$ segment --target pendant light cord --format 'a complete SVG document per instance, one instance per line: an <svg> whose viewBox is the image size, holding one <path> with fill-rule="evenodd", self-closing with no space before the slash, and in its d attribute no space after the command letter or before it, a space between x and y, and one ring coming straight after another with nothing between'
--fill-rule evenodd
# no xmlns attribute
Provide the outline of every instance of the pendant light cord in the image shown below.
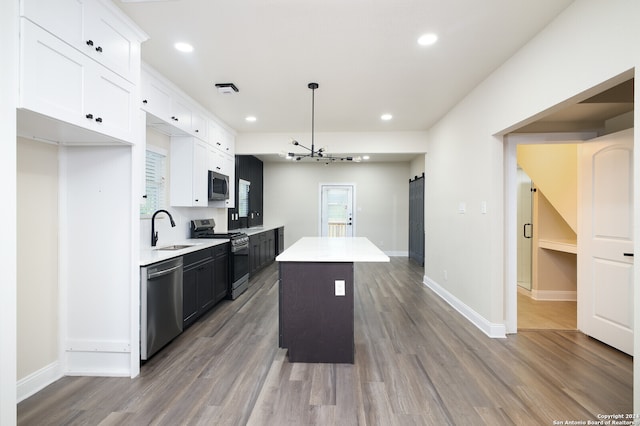
<svg viewBox="0 0 640 426"><path fill-rule="evenodd" d="M312 139L311 146L311 157L315 156L314 155L315 148L314 147L314 127L315 107L315 87L310 85L312 89L312 126L311 141Z"/></svg>

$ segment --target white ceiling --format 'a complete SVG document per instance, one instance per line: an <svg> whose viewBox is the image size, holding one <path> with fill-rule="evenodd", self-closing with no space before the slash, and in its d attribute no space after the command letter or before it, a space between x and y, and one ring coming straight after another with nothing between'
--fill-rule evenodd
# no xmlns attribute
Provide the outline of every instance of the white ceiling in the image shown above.
<svg viewBox="0 0 640 426"><path fill-rule="evenodd" d="M122 0L117 3L150 37L142 46L143 59L238 132L306 132L311 128L311 90L306 87L310 81L320 83L315 95L315 131L403 131L426 130L490 73L499 66L570 4L572 0L182 0L134 2ZM435 32L440 39L434 46L420 47L416 41L422 33ZM213 83L233 82L240 90L235 94L219 94ZM176 51L172 45L179 40L191 43L195 49L190 55ZM382 113L392 113L393 120L385 122L379 120ZM244 120L249 114L258 118L253 124Z"/></svg>

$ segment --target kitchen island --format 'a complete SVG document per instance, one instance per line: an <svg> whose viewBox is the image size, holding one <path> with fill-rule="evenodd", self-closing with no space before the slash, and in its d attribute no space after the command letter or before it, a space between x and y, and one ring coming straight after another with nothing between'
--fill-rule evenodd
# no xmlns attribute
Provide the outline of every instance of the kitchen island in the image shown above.
<svg viewBox="0 0 640 426"><path fill-rule="evenodd" d="M354 363L354 262L389 262L389 257L367 239L362 237L343 238L319 237L303 237L275 258L279 263L279 347L288 349L289 362L332 363Z"/></svg>

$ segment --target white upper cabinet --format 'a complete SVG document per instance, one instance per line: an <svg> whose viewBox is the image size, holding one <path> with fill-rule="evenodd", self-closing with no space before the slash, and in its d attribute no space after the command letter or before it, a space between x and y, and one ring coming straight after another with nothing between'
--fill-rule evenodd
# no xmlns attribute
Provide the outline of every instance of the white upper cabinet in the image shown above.
<svg viewBox="0 0 640 426"><path fill-rule="evenodd" d="M204 207L208 206L208 150L207 146L204 142L192 137L172 137L171 146L171 157L170 165L171 169L170 188L170 206Z"/></svg>
<svg viewBox="0 0 640 426"><path fill-rule="evenodd" d="M136 85L139 81L140 67L140 45L141 39L129 23L125 21L122 15L118 16L112 4L109 8L109 3L96 0L35 0L21 0L21 11L22 15L62 40Z"/></svg>
<svg viewBox="0 0 640 426"><path fill-rule="evenodd" d="M135 101L135 86L127 80L89 59L80 52L29 21L23 20L21 26L20 107L73 125L107 135L126 142L135 141L134 115ZM73 132L65 132L62 142L78 142ZM83 135L85 142L91 142L90 136Z"/></svg>
<svg viewBox="0 0 640 426"><path fill-rule="evenodd" d="M21 11L21 15L27 18L64 41L72 45L78 45L83 36L83 18L85 14L84 10L88 4L79 0L22 0L20 3Z"/></svg>
<svg viewBox="0 0 640 426"><path fill-rule="evenodd" d="M196 111L192 111L191 119L192 129L194 134L199 138L203 140L208 142L208 125L206 117Z"/></svg>
<svg viewBox="0 0 640 426"><path fill-rule="evenodd" d="M147 38L119 9L107 0L20 0L20 75L18 129L20 135L67 143L108 143L119 142L136 143L140 136L135 127L139 124L138 107L138 88L140 77L140 43Z"/></svg>
<svg viewBox="0 0 640 426"><path fill-rule="evenodd" d="M143 69L142 73L141 98L141 108L151 115L147 117L147 124L155 128L159 131L170 136L183 136L192 135L208 143L208 130L205 115L199 112L198 106L188 99L181 95L167 83L147 69Z"/></svg>

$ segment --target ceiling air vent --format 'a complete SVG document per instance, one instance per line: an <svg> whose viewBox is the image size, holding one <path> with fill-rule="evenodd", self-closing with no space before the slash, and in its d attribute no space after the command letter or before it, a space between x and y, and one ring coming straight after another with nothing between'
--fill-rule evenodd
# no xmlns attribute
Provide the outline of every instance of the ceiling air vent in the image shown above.
<svg viewBox="0 0 640 426"><path fill-rule="evenodd" d="M214 85L218 88L218 92L222 94L232 94L236 92L239 92L239 89L232 83L218 83Z"/></svg>

